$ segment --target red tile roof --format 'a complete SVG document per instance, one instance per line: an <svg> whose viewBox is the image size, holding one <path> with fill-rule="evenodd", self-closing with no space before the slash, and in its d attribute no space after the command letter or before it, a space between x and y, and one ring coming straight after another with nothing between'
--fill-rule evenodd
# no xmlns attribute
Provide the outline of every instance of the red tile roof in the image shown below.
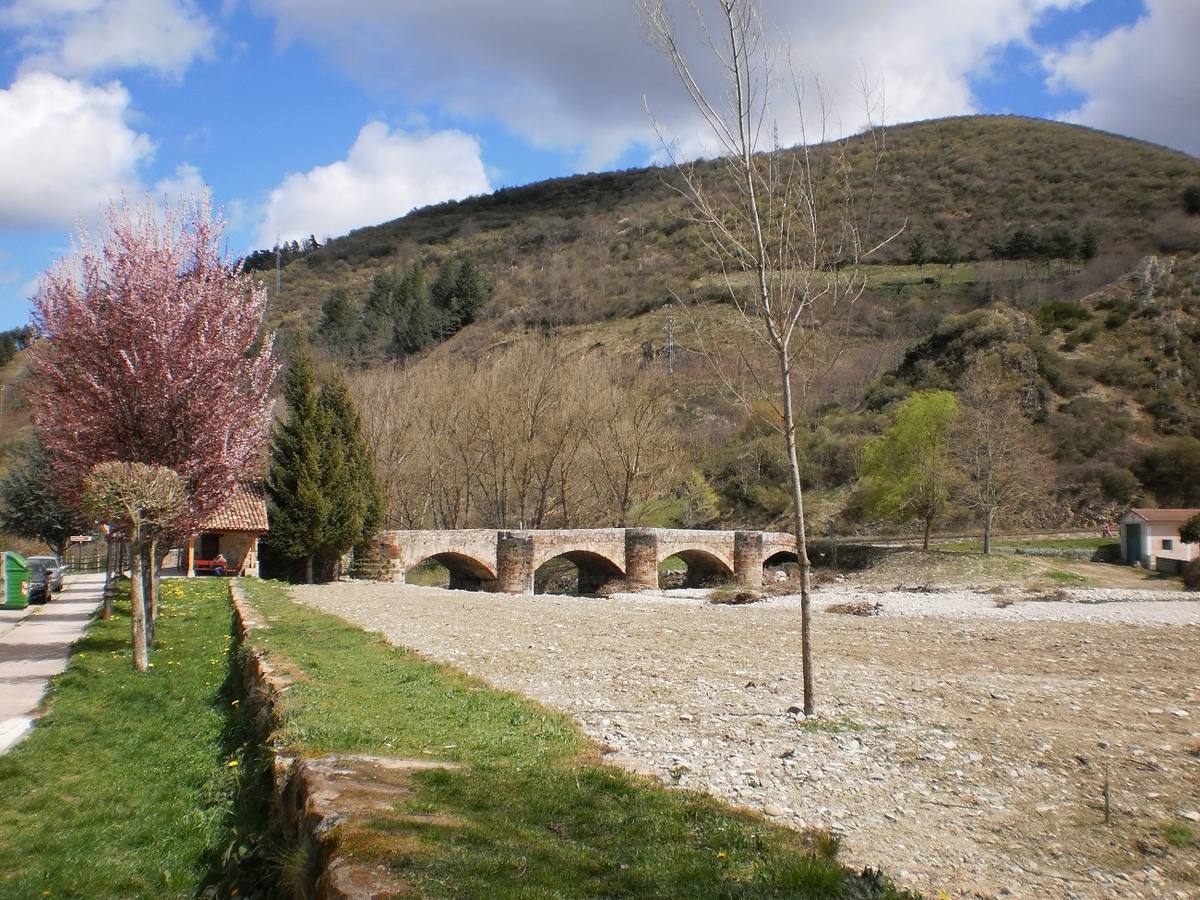
<svg viewBox="0 0 1200 900"><path fill-rule="evenodd" d="M261 489L244 486L236 486L226 503L201 524L201 530L207 532L254 532L263 533L268 530L268 523L266 501Z"/></svg>
<svg viewBox="0 0 1200 900"><path fill-rule="evenodd" d="M1184 523L1194 516L1200 513L1200 509L1195 508L1189 509L1168 509L1146 508L1136 508L1129 511L1150 523L1170 524L1175 523Z"/></svg>

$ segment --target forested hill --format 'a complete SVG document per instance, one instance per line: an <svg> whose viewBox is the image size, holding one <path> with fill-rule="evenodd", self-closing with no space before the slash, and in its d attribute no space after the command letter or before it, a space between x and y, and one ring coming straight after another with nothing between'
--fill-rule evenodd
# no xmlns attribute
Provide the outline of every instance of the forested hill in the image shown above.
<svg viewBox="0 0 1200 900"><path fill-rule="evenodd" d="M297 255L284 268L282 293L271 310L276 322L318 324L321 306L336 287L344 288L353 302L364 303L376 274L418 262L429 271L451 254L478 266L493 288L481 316L517 324L583 323L638 313L659 306L671 293L704 295L715 264L706 254L682 199L670 188L670 169L640 169L557 179L419 210L391 222L358 230ZM878 194L875 231L884 235L908 220L904 238L891 244L875 262L907 262L917 241L926 259L951 261L996 258L1008 248L1026 256L1081 254L1083 245L1130 265L1139 255L1200 249L1200 227L1185 213L1182 195L1188 184L1200 183L1200 160L1165 148L1073 125L1008 116L975 116L921 122L886 129L887 156ZM868 155L864 142L850 142L850 157L864 177ZM273 253L256 256L258 265L273 266Z"/></svg>

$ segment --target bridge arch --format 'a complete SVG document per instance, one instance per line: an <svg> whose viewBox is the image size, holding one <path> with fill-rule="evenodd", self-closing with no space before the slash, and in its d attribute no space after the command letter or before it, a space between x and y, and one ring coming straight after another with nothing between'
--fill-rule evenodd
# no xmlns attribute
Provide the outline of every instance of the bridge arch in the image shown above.
<svg viewBox="0 0 1200 900"><path fill-rule="evenodd" d="M576 570L576 589L579 594L593 594L607 583L625 578L624 568L608 556L593 549L576 548L554 552L548 552L543 554L534 571L534 593L554 592L547 589L548 585L553 585L552 576L566 574L554 570L564 562L569 563Z"/></svg>
<svg viewBox="0 0 1200 900"><path fill-rule="evenodd" d="M414 583L409 577L417 570L432 562L444 567L449 573L449 588L456 590L492 590L496 580L496 572L489 564L468 554L457 551L449 550L429 554L411 564L407 568L405 578L407 583Z"/></svg>
<svg viewBox="0 0 1200 900"><path fill-rule="evenodd" d="M660 571L664 563L673 558L681 560L686 566L684 583L686 587L700 587L715 581L723 581L733 579L734 570L727 560L708 550L700 548L673 549L665 553L659 561Z"/></svg>

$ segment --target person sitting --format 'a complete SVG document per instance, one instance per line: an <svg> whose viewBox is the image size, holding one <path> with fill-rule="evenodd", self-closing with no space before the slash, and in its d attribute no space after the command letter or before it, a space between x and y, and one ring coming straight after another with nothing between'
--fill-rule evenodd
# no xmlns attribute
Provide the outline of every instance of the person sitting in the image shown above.
<svg viewBox="0 0 1200 900"><path fill-rule="evenodd" d="M213 560L213 571L216 576L221 576L225 575L228 564L223 554L219 553Z"/></svg>

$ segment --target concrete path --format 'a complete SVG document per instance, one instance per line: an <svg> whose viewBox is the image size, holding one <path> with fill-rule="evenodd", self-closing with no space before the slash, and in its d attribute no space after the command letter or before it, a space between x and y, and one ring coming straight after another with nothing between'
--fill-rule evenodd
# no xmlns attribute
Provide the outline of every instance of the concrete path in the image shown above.
<svg viewBox="0 0 1200 900"><path fill-rule="evenodd" d="M0 753L5 752L28 733L50 678L64 671L72 644L83 634L101 600L104 575L67 576L63 590L48 604L28 607L24 610L0 610Z"/></svg>

